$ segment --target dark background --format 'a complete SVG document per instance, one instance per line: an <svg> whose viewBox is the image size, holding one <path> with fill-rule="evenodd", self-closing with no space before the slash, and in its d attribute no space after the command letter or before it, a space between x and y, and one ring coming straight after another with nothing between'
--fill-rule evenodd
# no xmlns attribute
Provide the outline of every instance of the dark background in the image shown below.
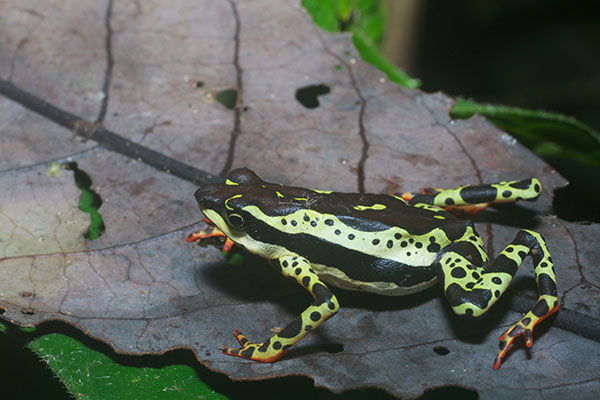
<svg viewBox="0 0 600 400"><path fill-rule="evenodd" d="M600 3L593 1L539 1L507 0L495 2L470 1L453 2L427 1L422 13L414 71L408 71L423 81L422 89L426 91L442 90L453 95L473 98L478 101L559 112L575 117L600 131Z"/></svg>
<svg viewBox="0 0 600 400"><path fill-rule="evenodd" d="M423 80L422 89L428 92L441 90L448 94L485 102L561 113L574 117L600 131L600 2L584 1L531 0L527 1L509 0L490 2L474 0L451 2L429 0L419 11L419 22L415 33L414 59L408 73ZM561 159L550 158L545 159L572 183L555 194L554 212L561 218L572 221L600 221L600 169Z"/></svg>

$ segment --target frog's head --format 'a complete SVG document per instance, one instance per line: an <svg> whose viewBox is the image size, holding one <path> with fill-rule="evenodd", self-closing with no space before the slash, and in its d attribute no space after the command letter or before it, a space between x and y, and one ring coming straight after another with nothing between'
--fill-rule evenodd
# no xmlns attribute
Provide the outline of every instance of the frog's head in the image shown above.
<svg viewBox="0 0 600 400"><path fill-rule="evenodd" d="M284 250L274 244L271 238L275 233L265 222L274 215L284 215L292 212L299 207L296 201L283 201L281 191L287 190L303 190L299 188L286 188L280 185L272 184L263 181L252 171L246 168L242 168L231 171L228 175L224 183L208 183L201 186L195 193L195 197L202 212L216 227L237 244L241 245L251 252L269 258L277 257L278 253Z"/></svg>

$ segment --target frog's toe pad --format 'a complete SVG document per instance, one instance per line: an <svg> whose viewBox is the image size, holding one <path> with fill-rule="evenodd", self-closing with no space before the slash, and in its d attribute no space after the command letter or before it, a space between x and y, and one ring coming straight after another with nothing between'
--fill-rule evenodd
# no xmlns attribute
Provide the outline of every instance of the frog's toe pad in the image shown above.
<svg viewBox="0 0 600 400"><path fill-rule="evenodd" d="M276 350L269 345L269 340L265 343L256 343L252 342L240 331L236 329L233 333L242 347L239 349L226 348L221 348L222 354L234 356L260 362L268 363L276 361L286 353L282 350Z"/></svg>
<svg viewBox="0 0 600 400"><path fill-rule="evenodd" d="M233 333L236 338L241 346L245 346L249 341L245 335L239 330L238 331L237 329L233 331Z"/></svg>
<svg viewBox="0 0 600 400"><path fill-rule="evenodd" d="M234 356L247 359L252 359L252 354L254 353L255 349L254 347L250 346L246 348L235 349L231 348L222 348L221 350L223 354L228 355Z"/></svg>
<svg viewBox="0 0 600 400"><path fill-rule="evenodd" d="M206 234L206 232L204 231L200 231L195 233L194 232L190 233L186 238L186 241L190 243L198 243Z"/></svg>
<svg viewBox="0 0 600 400"><path fill-rule="evenodd" d="M532 337L533 328L538 321L526 316L517 323L513 325L508 329L499 337L500 345L500 350L494 362L493 369L499 369L504 358L510 346L516 337L520 336L524 336L525 343L527 347L531 347L533 344L533 335Z"/></svg>

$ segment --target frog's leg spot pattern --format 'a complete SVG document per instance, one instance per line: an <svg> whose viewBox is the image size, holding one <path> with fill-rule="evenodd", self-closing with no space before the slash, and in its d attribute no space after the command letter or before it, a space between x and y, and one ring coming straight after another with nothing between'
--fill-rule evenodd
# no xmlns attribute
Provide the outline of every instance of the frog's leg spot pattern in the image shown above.
<svg viewBox="0 0 600 400"><path fill-rule="evenodd" d="M278 261L278 266L280 271L284 276L293 278L310 292L315 301L296 318L281 330L263 343L254 343L247 339L239 330L235 330L234 334L242 347L241 349L223 348L222 353L261 362L274 362L281 358L289 348L336 313L339 309L339 304L336 298L312 269L309 261L303 257L293 256L283 256Z"/></svg>
<svg viewBox="0 0 600 400"><path fill-rule="evenodd" d="M480 211L486 207L491 203L497 203L514 202L518 200L535 200L541 193L542 188L538 179L533 178L523 180L503 182L485 185L462 186L457 188L445 189L425 189L423 193L419 194L406 193L402 195L403 198L409 200L409 204L415 206L418 204L426 204L444 208L455 213L463 212L472 214Z"/></svg>
<svg viewBox="0 0 600 400"><path fill-rule="evenodd" d="M479 264L467 253L469 245L476 247L471 241L458 242L450 246L441 253L438 260L440 278L443 283L444 293L456 314L477 317L483 315L500 297L505 292L523 260L528 255L532 257L539 295L538 300L532 309L519 321L506 330L500 337L500 350L494 362L494 369L498 369L510 345L517 336L524 335L527 347L533 345L532 333L533 327L558 310L557 286L551 257L543 237L538 233L527 230L521 230L514 239L500 254L489 267L485 268L485 263Z"/></svg>

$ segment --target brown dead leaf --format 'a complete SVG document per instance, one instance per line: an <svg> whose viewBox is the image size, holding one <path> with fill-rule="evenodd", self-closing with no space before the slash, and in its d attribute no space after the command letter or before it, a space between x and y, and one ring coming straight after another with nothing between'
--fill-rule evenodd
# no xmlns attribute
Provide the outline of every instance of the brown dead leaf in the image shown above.
<svg viewBox="0 0 600 400"><path fill-rule="evenodd" d="M568 223L549 216L553 190L566 182L548 166L481 117L452 122L447 115L453 100L447 96L399 88L359 58L348 36L320 32L296 1L116 2L108 14L105 2L47 1L27 5L10 0L1 4L0 77L59 107L103 126L167 157L216 174L238 166L249 166L269 181L334 190L380 192L416 191L426 186L443 187L537 176L546 187L540 201L522 206L542 216L512 222L486 213L477 227L495 254L510 241L520 226L533 226L546 236L555 262L564 308L600 319L600 277L597 270L599 226ZM491 369L499 334L520 315L508 310L510 298L498 305L483 322L460 322L451 312L437 289L405 298L387 298L337 291L343 307L339 314L289 352L285 359L275 364L260 364L221 355L217 348L234 344L233 329L238 327L255 340L265 339L273 326L282 326L302 309L310 298L260 262L239 267L227 266L216 249L192 248L184 240L202 218L191 197L196 185L148 166L149 161L125 157L127 144L110 151L91 142L71 142L71 132L4 97L0 99L0 277L0 305L4 319L25 327L58 318L109 344L120 354L158 353L181 347L193 350L202 364L241 380L296 374L311 376L316 384L338 391L374 385L402 397L416 396L427 389L449 384L470 387L487 396L559 397L572 391L589 394L599 390L599 343L545 323L530 352L517 345L498 372ZM92 177L94 190L102 197L106 234L92 242L83 238L89 218L76 207L79 193L68 170L58 177L47 174L52 162L69 159ZM329 87L316 108L307 108L296 100L296 90L313 84ZM237 89L237 102L231 110L215 100L220 91ZM528 293L532 275L529 263L519 277Z"/></svg>

